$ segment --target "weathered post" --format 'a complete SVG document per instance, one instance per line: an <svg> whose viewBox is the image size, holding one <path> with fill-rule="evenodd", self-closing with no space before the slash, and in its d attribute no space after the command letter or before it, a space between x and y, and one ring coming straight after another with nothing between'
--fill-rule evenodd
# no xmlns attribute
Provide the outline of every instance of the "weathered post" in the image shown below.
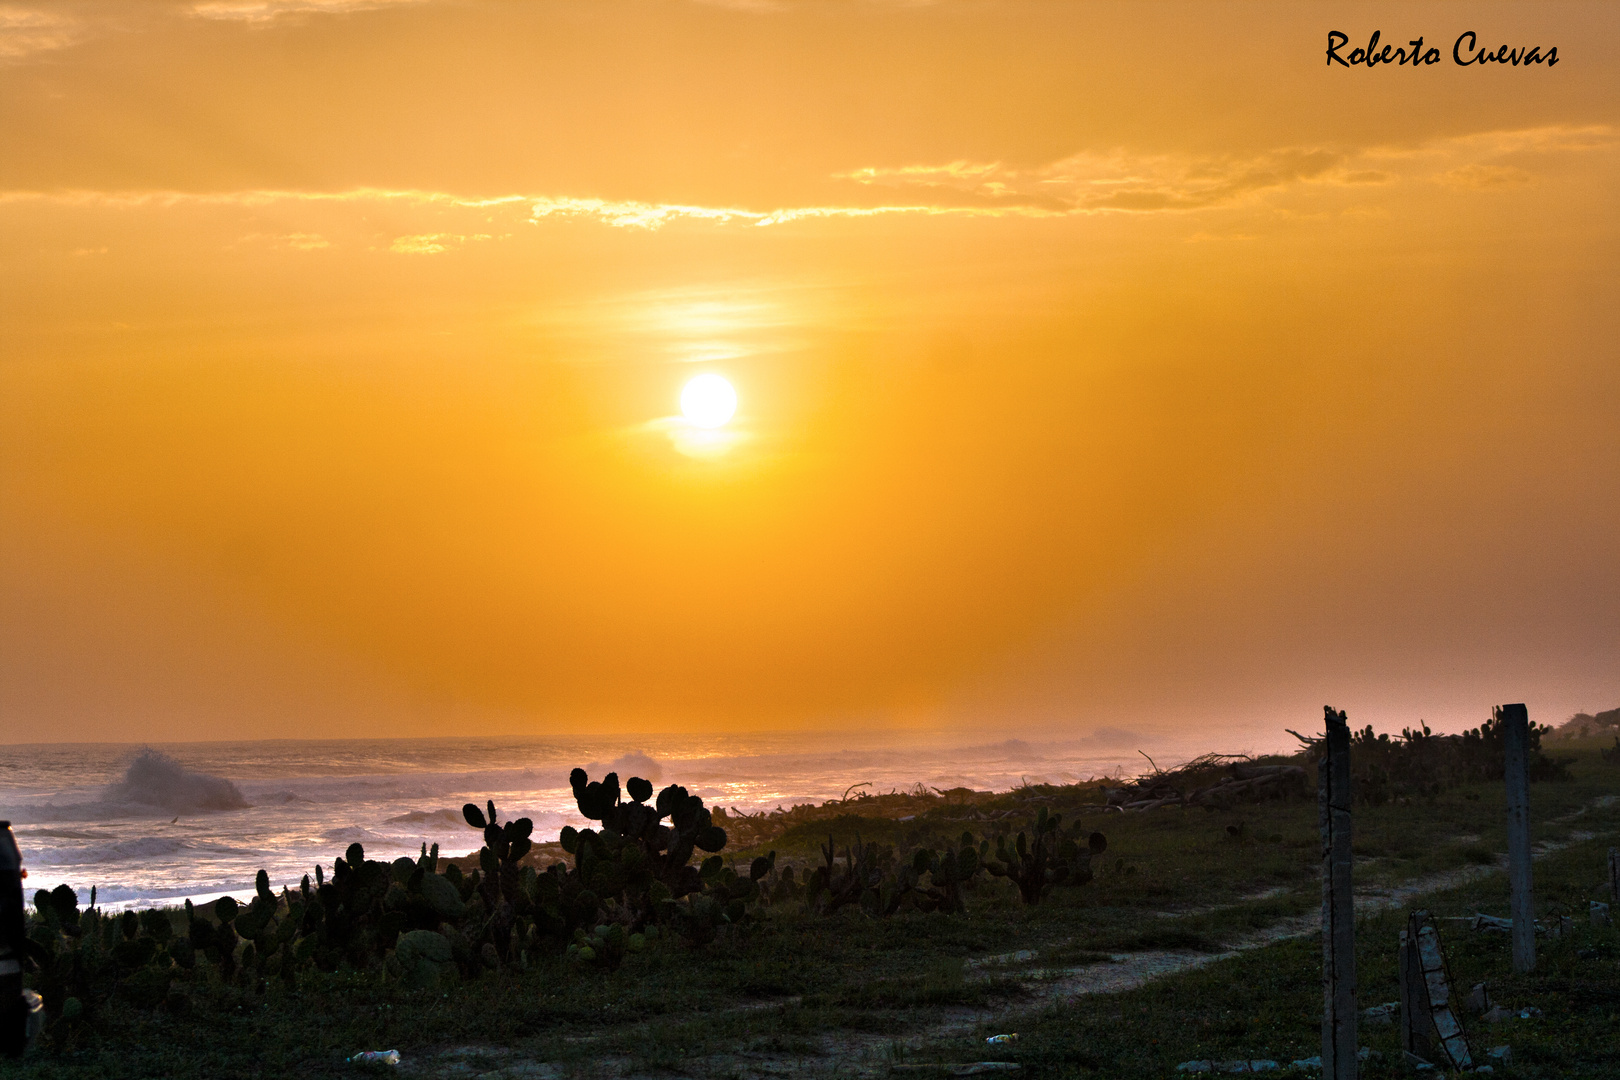
<svg viewBox="0 0 1620 1080"><path fill-rule="evenodd" d="M1323 896L1322 919L1324 1010L1322 1033L1323 1080L1356 1080L1358 1063L1354 925L1352 878L1350 767L1350 734L1345 713L1325 706L1326 732L1323 757L1319 763L1319 810L1323 867Z"/></svg>
<svg viewBox="0 0 1620 1080"><path fill-rule="evenodd" d="M1608 854L1609 883L1611 892L1611 902L1620 909L1620 848L1610 848Z"/></svg>
<svg viewBox="0 0 1620 1080"><path fill-rule="evenodd" d="M1509 859L1512 965L1516 972L1525 973L1533 970L1535 963L1534 921L1529 826L1528 777L1527 773L1529 732L1527 707L1521 703L1500 706L1492 711L1503 730L1505 757L1505 774L1507 813L1507 842Z"/></svg>

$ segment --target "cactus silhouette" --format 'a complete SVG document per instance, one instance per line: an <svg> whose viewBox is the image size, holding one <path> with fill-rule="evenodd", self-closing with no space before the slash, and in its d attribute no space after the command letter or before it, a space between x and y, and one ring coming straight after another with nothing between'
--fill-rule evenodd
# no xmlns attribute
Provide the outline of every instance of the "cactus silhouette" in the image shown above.
<svg viewBox="0 0 1620 1080"><path fill-rule="evenodd" d="M985 867L991 875L1008 878L1016 885L1025 905L1036 905L1054 885L1081 885L1092 880L1091 857L1106 850L1107 840L1100 832L1092 832L1084 848L1077 842L1078 822L1069 833L1060 832L1061 814L1050 814L1043 806L1028 833L1020 831L1010 847L1004 834L996 839L995 858L985 861Z"/></svg>

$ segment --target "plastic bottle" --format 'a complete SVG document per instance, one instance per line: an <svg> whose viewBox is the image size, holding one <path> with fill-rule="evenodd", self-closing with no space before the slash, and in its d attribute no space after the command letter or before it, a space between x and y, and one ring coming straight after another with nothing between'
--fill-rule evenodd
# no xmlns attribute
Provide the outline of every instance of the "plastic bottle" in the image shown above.
<svg viewBox="0 0 1620 1080"><path fill-rule="evenodd" d="M356 1054L346 1060L350 1063L388 1064L396 1066L400 1064L400 1053L396 1050L388 1050L384 1051L363 1051Z"/></svg>

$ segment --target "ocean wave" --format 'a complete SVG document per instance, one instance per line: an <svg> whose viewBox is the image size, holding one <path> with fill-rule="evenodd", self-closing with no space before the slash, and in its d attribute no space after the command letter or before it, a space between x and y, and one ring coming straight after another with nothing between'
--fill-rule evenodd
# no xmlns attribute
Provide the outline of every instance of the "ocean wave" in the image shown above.
<svg viewBox="0 0 1620 1080"><path fill-rule="evenodd" d="M75 851L53 853L50 864L58 866L108 864L185 855L193 857L202 856L256 856L257 852L224 845L186 841L175 837L141 837Z"/></svg>
<svg viewBox="0 0 1620 1080"><path fill-rule="evenodd" d="M460 811L451 809L442 809L433 811L411 811L388 818L386 823L397 824L427 825L435 827L456 828L467 827L463 815Z"/></svg>
<svg viewBox="0 0 1620 1080"><path fill-rule="evenodd" d="M663 765L639 749L625 754L609 763L593 762L585 766L586 772L593 778L599 779L608 772L617 772L623 781L634 775L655 783L659 782L663 775Z"/></svg>
<svg viewBox="0 0 1620 1080"><path fill-rule="evenodd" d="M229 780L189 769L173 758L159 751L148 748L141 751L130 763L122 780L108 787L100 800L106 804L149 808L177 814L188 814L246 809L250 805L236 785Z"/></svg>
<svg viewBox="0 0 1620 1080"><path fill-rule="evenodd" d="M248 809L251 805L236 784L227 779L191 769L163 752L147 747L129 761L121 778L103 788L95 797L85 802L61 804L47 802L21 806L10 813L13 822L100 821L168 816L191 816Z"/></svg>
<svg viewBox="0 0 1620 1080"><path fill-rule="evenodd" d="M257 806L268 805L287 805L295 803L307 803L312 801L308 798L296 792L289 790L280 790L256 795L252 804Z"/></svg>
<svg viewBox="0 0 1620 1080"><path fill-rule="evenodd" d="M1003 762L1012 761L1042 761L1046 755L1028 742L1017 738L1010 738L997 743L972 745L940 751L939 756L947 760L976 762L989 761Z"/></svg>
<svg viewBox="0 0 1620 1080"><path fill-rule="evenodd" d="M302 803L321 805L389 802L410 804L454 801L457 806L466 801L495 797L498 805L503 792L555 791L565 796L569 789L567 769L536 769L479 770L463 772L431 772L414 774L380 773L333 777L281 778L272 785L244 783L243 789L254 805Z"/></svg>
<svg viewBox="0 0 1620 1080"><path fill-rule="evenodd" d="M118 839L115 835L110 833L68 829L41 829L29 828L17 831L18 840L27 840L38 838L76 840L107 840Z"/></svg>

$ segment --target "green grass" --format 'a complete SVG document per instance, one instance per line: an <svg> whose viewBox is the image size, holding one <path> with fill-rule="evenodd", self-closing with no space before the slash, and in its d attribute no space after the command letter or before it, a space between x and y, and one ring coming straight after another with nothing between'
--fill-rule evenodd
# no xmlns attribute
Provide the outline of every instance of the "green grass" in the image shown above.
<svg viewBox="0 0 1620 1080"><path fill-rule="evenodd" d="M1318 1053L1320 954L1315 936L1290 939L1222 958L1216 955L1318 907L1316 808L1313 802L1260 804L1231 812L1161 810L1140 814L1084 812L1085 825L1105 831L1111 844L1089 886L1056 890L1039 908L1024 908L1006 881L980 879L963 917L914 913L877 921L847 908L831 918L808 917L795 903L768 910L702 950L667 942L631 958L615 973L576 969L555 958L438 992L407 991L372 974L307 975L295 989L215 986L193 993L190 1009L177 1013L116 1000L99 1013L96 1029L58 1030L50 1046L0 1071L7 1078L356 1076L343 1058L359 1049L398 1048L407 1060L401 1075L480 1076L534 1061L579 1076L885 1075L895 1062L1016 1060L1034 1077L1166 1078L1187 1059L1257 1057L1286 1060ZM1570 783L1533 786L1534 839L1569 845L1535 864L1538 910L1577 916L1573 939L1542 943L1541 965L1530 977L1510 974L1506 938L1467 935L1460 923L1441 922L1457 990L1488 980L1498 1001L1542 1008L1543 1020L1510 1022L1475 1039L1477 1046L1512 1044L1514 1077L1620 1077L1620 931L1586 926L1585 901L1605 897L1604 852L1620 842L1620 806L1585 807L1620 790L1620 770L1583 748ZM1357 887L1377 887L1462 869L1485 875L1421 900L1438 916L1507 912L1505 879L1494 868L1505 846L1501 790L1481 784L1410 804L1356 809ZM815 863L827 834L904 845L962 832L947 810L908 822L853 816L799 825L768 843L786 860ZM1366 914L1357 927L1363 1005L1396 999L1394 957L1405 909ZM1138 953L1167 951L1199 956L1205 964L1126 992L1053 1000L1065 977L1125 970ZM1387 1056L1364 1073L1374 1078L1398 1074L1394 1029L1371 1029L1362 1040ZM988 1052L983 1037L1013 1030L1020 1041ZM1016 791L999 805L1020 806Z"/></svg>

